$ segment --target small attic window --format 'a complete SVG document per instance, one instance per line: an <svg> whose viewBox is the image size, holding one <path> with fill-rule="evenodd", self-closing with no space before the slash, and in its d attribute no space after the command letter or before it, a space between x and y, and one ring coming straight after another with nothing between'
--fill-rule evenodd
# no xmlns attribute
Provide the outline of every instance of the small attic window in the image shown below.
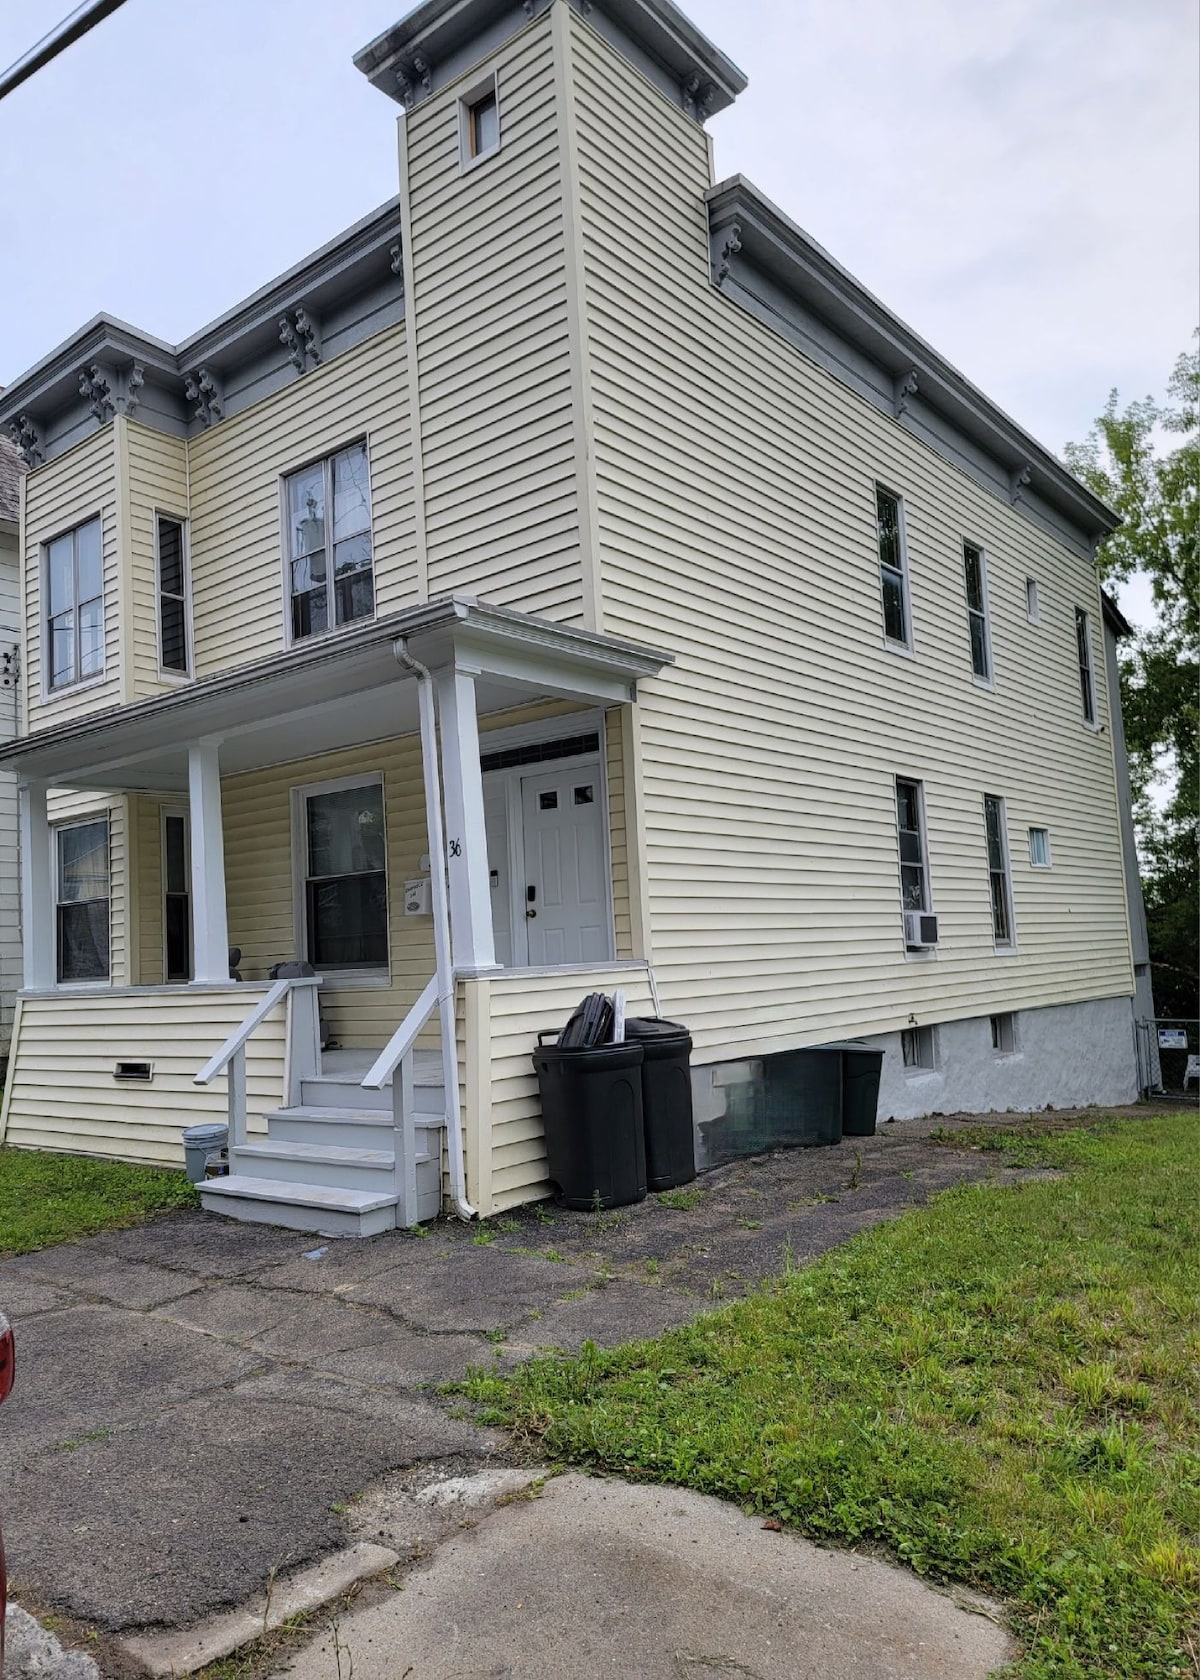
<svg viewBox="0 0 1200 1680"><path fill-rule="evenodd" d="M462 165L465 170L496 154L500 148L500 122L496 78L494 73L482 82L474 85L460 101L460 141Z"/></svg>

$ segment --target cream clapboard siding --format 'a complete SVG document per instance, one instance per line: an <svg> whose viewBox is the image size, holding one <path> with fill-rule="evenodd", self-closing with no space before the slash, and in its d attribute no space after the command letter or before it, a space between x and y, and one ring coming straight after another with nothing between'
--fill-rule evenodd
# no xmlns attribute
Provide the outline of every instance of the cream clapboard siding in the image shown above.
<svg viewBox="0 0 1200 1680"><path fill-rule="evenodd" d="M118 491L116 465L115 426L109 424L56 459L28 473L25 480L24 573L25 629L23 679L28 729L44 728L121 703L120 617L119 604L121 589L118 546ZM96 516L101 516L105 613L105 668L101 678L43 695L45 630L43 547L51 539Z"/></svg>
<svg viewBox="0 0 1200 1680"><path fill-rule="evenodd" d="M605 713L605 754L613 912L616 956L621 960L635 956L631 920L629 870L629 854L638 841L628 833L628 815L625 794L624 748L620 709L613 708Z"/></svg>
<svg viewBox="0 0 1200 1680"><path fill-rule="evenodd" d="M1074 643L1075 605L1092 611L1099 717L1107 717L1097 580L1086 562L953 468L712 287L704 194L710 180L705 136L572 14L578 141L606 629L673 649L678 665L641 689L642 768L653 951L666 1011L691 1023L700 1053L751 1053L837 1035L1022 1007L1128 993L1131 980L1109 739L1082 724ZM904 956L892 779L899 773L925 782L932 896L943 939L935 958ZM874 507L877 478L904 496L917 657L901 657L883 648ZM993 952L982 806L985 791L1006 798L1019 951ZM986 548L997 688L988 693L971 680L961 553L964 537ZM1050 827L1054 870L1032 871L1025 841L1030 823ZM1039 582L1041 624L1024 620L1025 576Z"/></svg>
<svg viewBox="0 0 1200 1680"><path fill-rule="evenodd" d="M110 901L110 984L120 986L136 983L130 968L132 958L131 921L136 921L136 906L130 904L129 881L137 876L137 861L129 830L129 801L128 796L50 789L47 798L48 820L53 828L79 823L101 816L107 816L109 829ZM57 880L52 877L52 893L57 891Z"/></svg>
<svg viewBox="0 0 1200 1680"><path fill-rule="evenodd" d="M227 1118L224 1075L205 1088L194 1084L194 1076L260 998L260 990L231 986L228 990L179 988L155 993L97 991L28 996L21 1000L20 1022L11 1065L3 1141L13 1146L76 1152L170 1166L182 1166L181 1130L184 1126ZM251 1130L263 1130L262 1113L283 1101L286 1010L282 1003L257 1030L247 1046L247 1093ZM112 1075L116 1060L151 1060L154 1078L147 1084L117 1082Z"/></svg>
<svg viewBox="0 0 1200 1680"><path fill-rule="evenodd" d="M160 668L156 534L156 515L160 513L187 521L188 482L187 443L129 420L126 429L129 490L129 567L131 579L133 699L142 699L177 688L182 678L162 675Z"/></svg>
<svg viewBox="0 0 1200 1680"><path fill-rule="evenodd" d="M625 990L629 1014L652 1014L653 1009L644 965L611 965L561 971L519 970L459 983L466 995L459 1014L466 1045L462 1056L467 1107L467 1151L471 1196L485 1216L553 1193L546 1171L546 1151L537 1080L532 1061L539 1030L563 1026L583 996L594 991ZM473 1055L480 1072L472 1074Z"/></svg>
<svg viewBox="0 0 1200 1680"><path fill-rule="evenodd" d="M583 613L555 70L549 17L543 16L466 76L417 105L404 119L417 345L429 596L469 591L497 603L575 623ZM465 172L461 167L458 104L463 92L493 67L497 70L502 144L497 156Z"/></svg>
<svg viewBox="0 0 1200 1680"><path fill-rule="evenodd" d="M22 956L19 883L20 877L18 796L16 775L0 771L0 1055L7 1050L12 1030L15 994L22 980ZM21 638L20 550L18 540L0 528L0 650L19 649ZM0 743L6 743L17 734L19 725L19 692L16 684L0 689Z"/></svg>
<svg viewBox="0 0 1200 1680"><path fill-rule="evenodd" d="M270 656L286 645L281 477L366 435L369 450L377 611L390 612L417 600L409 428L406 391L404 330L402 324L377 334L193 440L190 446L191 525L190 529L196 676L201 677Z"/></svg>

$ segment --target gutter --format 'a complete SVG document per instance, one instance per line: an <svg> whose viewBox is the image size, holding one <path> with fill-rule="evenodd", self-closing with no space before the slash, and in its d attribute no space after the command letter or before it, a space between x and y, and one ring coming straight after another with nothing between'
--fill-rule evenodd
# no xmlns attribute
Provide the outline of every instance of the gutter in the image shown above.
<svg viewBox="0 0 1200 1680"><path fill-rule="evenodd" d="M431 876L443 1079L446 1108L448 1149L452 1205L457 1216L467 1223L477 1217L477 1210L469 1203L466 1193L465 1156L460 1102L455 1009L455 973L452 960L450 919L447 886L447 862L442 814L434 687L430 671L410 654L405 638L396 639L392 648L397 662L417 679L427 823L431 857Z"/></svg>

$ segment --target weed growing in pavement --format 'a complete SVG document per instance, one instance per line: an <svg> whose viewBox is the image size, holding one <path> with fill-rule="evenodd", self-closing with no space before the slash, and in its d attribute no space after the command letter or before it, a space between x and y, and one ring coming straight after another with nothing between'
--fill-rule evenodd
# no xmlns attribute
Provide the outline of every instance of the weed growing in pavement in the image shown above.
<svg viewBox="0 0 1200 1680"><path fill-rule="evenodd" d="M690 1211L701 1205L707 1193L704 1189L698 1187L689 1189L674 1189L656 1193L655 1198L659 1205L679 1211Z"/></svg>

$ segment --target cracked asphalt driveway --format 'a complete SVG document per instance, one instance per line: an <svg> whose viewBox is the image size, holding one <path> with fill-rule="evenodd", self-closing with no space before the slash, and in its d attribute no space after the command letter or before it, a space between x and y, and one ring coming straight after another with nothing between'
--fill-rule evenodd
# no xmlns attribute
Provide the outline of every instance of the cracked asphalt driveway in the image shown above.
<svg viewBox="0 0 1200 1680"><path fill-rule="evenodd" d="M346 1543L345 1504L387 1473L443 1459L475 1465L504 1461L504 1440L471 1424L437 1388L475 1364L524 1358L540 1347L614 1344L660 1333L953 1183L1000 1173L992 1158L935 1149L911 1123L833 1148L756 1157L708 1173L675 1207L657 1200L604 1216L539 1206L481 1228L439 1223L421 1238L403 1232L341 1244L189 1212L0 1263L0 1302L17 1329L19 1381L0 1421L0 1491L14 1592L104 1630L182 1626L261 1592L272 1570L289 1570Z"/></svg>

